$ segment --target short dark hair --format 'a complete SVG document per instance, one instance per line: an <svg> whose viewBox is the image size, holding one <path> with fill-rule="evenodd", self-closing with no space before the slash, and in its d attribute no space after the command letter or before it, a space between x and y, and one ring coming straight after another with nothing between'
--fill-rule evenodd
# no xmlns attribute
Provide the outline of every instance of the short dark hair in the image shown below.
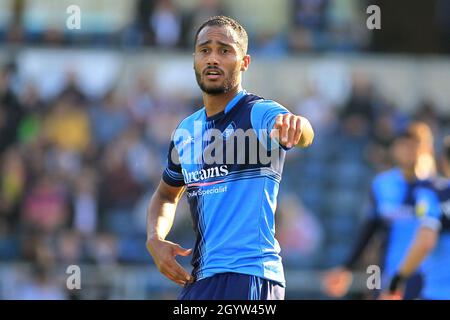
<svg viewBox="0 0 450 320"><path fill-rule="evenodd" d="M413 133L410 127L409 127L401 129L390 141L390 146L392 146L401 141L407 140L411 140L418 141L418 140L417 136Z"/></svg>
<svg viewBox="0 0 450 320"><path fill-rule="evenodd" d="M401 140L405 139L412 140L418 140L416 135L410 130L403 130L405 131L401 131L395 138L395 140Z"/></svg>
<svg viewBox="0 0 450 320"><path fill-rule="evenodd" d="M450 163L450 135L448 135L444 138L443 147L443 154L446 160Z"/></svg>
<svg viewBox="0 0 450 320"><path fill-rule="evenodd" d="M235 20L231 18L226 16L221 15L219 16L215 16L211 17L203 23L197 30L194 43L195 45L197 42L198 36L202 29L208 26L228 26L232 28L237 34L239 38L238 45L241 49L244 55L248 54L247 53L248 45L248 36L246 31L241 24L240 24Z"/></svg>

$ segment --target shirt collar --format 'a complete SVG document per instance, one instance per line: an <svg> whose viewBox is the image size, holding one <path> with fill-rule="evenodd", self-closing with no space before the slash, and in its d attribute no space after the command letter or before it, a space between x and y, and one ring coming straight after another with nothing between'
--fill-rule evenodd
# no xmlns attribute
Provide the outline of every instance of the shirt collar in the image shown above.
<svg viewBox="0 0 450 320"><path fill-rule="evenodd" d="M226 114L239 102L241 98L247 94L247 91L243 89L241 89L233 98L233 99L228 102L223 111L216 114L210 117L206 116L206 109L204 113L207 121L215 120L220 118Z"/></svg>
<svg viewBox="0 0 450 320"><path fill-rule="evenodd" d="M247 94L246 90L242 89L235 95L235 96L226 106L224 110L224 112L225 114L229 112L237 103L245 94Z"/></svg>

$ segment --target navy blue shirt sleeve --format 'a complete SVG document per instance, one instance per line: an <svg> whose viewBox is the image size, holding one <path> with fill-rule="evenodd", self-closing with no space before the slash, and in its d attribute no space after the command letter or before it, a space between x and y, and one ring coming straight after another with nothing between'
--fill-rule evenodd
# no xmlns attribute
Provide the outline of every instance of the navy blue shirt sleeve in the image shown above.
<svg viewBox="0 0 450 320"><path fill-rule="evenodd" d="M164 182L171 186L176 187L180 187L185 185L184 179L182 173L182 168L179 159L179 155L173 141L171 141L167 158L167 165L163 173L162 178Z"/></svg>

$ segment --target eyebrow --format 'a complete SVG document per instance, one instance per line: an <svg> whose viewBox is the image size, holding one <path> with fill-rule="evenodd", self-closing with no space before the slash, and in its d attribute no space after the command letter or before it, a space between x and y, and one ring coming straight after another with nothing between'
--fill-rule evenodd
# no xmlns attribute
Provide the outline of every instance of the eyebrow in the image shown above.
<svg viewBox="0 0 450 320"><path fill-rule="evenodd" d="M212 42L212 40L208 40L203 42L197 45L199 46L199 47L213 43ZM228 43L225 43L221 41L217 41L217 43L223 46L226 46L231 47L232 45Z"/></svg>

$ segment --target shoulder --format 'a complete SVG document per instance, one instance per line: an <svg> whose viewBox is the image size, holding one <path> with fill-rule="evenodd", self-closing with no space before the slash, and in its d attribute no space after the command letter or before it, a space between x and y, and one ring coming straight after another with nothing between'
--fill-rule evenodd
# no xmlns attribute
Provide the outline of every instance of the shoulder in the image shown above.
<svg viewBox="0 0 450 320"><path fill-rule="evenodd" d="M389 170L381 172L374 177L372 183L372 192L376 195L386 194L391 192L390 190L397 189L400 185L405 184L403 176L401 172L398 168L394 168Z"/></svg>
<svg viewBox="0 0 450 320"><path fill-rule="evenodd" d="M254 106L253 104L253 109L255 109L255 108L259 111L263 111L278 110L280 109L288 111L286 107L279 103L273 100L270 100L261 98L260 100L255 101Z"/></svg>
<svg viewBox="0 0 450 320"><path fill-rule="evenodd" d="M434 190L438 191L442 191L450 189L450 180L442 177L435 177L431 182L431 186Z"/></svg>
<svg viewBox="0 0 450 320"><path fill-rule="evenodd" d="M179 124L176 129L183 129L192 128L193 125L195 121L203 121L204 119L205 112L204 111L204 107L202 107L202 108L190 115L183 119Z"/></svg>
<svg viewBox="0 0 450 320"><path fill-rule="evenodd" d="M194 134L195 122L198 121L204 121L204 108L201 109L190 115L182 120L174 130L172 131L171 142L177 149L181 147L186 143L190 143Z"/></svg>
<svg viewBox="0 0 450 320"><path fill-rule="evenodd" d="M290 111L278 102L271 100L264 99L260 99L255 101L251 108L251 117L253 122L260 123L264 123L273 119L274 119L276 115L290 113Z"/></svg>
<svg viewBox="0 0 450 320"><path fill-rule="evenodd" d="M375 176L373 180L373 184L374 186L386 183L392 182L392 180L400 180L401 178L401 174L398 168L395 168L388 170L380 173Z"/></svg>

